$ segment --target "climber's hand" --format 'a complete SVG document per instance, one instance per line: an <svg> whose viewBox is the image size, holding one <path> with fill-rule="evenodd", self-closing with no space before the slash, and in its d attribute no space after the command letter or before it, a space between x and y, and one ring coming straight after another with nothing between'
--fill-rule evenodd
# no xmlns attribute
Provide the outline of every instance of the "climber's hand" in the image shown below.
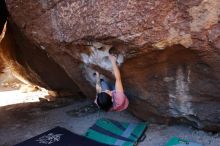
<svg viewBox="0 0 220 146"><path fill-rule="evenodd" d="M116 59L117 61L116 57L110 54L109 57L109 58L112 63L116 63Z"/></svg>
<svg viewBox="0 0 220 146"><path fill-rule="evenodd" d="M96 71L95 75L96 73L96 80L98 81L100 77L99 72Z"/></svg>

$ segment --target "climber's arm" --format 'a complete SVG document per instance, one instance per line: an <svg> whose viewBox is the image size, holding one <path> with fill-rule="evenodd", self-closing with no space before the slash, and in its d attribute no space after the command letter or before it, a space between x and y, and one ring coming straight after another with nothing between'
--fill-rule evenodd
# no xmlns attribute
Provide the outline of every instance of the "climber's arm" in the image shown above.
<svg viewBox="0 0 220 146"><path fill-rule="evenodd" d="M109 59L111 60L113 70L116 81L115 83L115 87L116 91L124 92L122 83L121 78L120 72L118 67L116 63L116 57L112 55L109 55Z"/></svg>
<svg viewBox="0 0 220 146"><path fill-rule="evenodd" d="M96 72L96 92L99 93L101 92L101 87L99 74L100 73Z"/></svg>

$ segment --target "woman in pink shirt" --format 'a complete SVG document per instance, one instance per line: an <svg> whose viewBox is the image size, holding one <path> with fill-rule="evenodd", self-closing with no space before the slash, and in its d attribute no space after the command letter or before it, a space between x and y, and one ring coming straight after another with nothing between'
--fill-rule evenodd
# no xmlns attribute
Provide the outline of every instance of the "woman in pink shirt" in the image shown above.
<svg viewBox="0 0 220 146"><path fill-rule="evenodd" d="M112 55L109 55L109 58L112 64L114 75L116 80L115 82L115 86L112 88L110 88L108 84L102 79L100 80L99 74L100 73L96 72L96 89L97 93L96 97L95 102L99 108L105 111L120 111L125 110L128 106L129 102L128 99L124 93L123 85L122 84L120 72L118 67L116 63L116 57Z"/></svg>

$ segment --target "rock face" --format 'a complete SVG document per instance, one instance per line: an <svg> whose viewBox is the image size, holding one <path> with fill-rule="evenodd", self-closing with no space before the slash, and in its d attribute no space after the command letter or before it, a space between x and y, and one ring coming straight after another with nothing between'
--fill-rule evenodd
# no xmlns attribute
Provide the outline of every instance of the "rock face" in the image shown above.
<svg viewBox="0 0 220 146"><path fill-rule="evenodd" d="M74 93L82 92L88 97L93 98L95 93L93 72L96 70L100 71L106 78L113 80L110 62L107 57L110 51L117 53L124 86L130 101L129 110L135 115L141 119L161 123L184 122L190 123L196 127L208 130L216 131L220 130L220 22L220 0L187 0L183 1L169 0L126 0L122 1L114 0L85 0L81 1L73 0L49 0L45 1L41 0L37 1L25 0L6 0L9 13L8 26L6 36L1 44L4 59L12 65L15 71L19 76L32 83L57 91L66 91ZM109 49L114 45L114 49Z"/></svg>
<svg viewBox="0 0 220 146"><path fill-rule="evenodd" d="M5 3L4 1L0 1L0 17L1 15L0 20L0 43L3 37L3 31L4 25L6 21L8 14ZM4 66L3 60L1 56L0 57L0 74L3 72Z"/></svg>

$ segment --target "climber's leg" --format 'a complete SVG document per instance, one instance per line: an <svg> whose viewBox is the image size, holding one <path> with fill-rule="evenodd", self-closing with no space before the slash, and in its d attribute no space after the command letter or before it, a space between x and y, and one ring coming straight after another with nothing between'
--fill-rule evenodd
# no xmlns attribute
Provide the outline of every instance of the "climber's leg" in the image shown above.
<svg viewBox="0 0 220 146"><path fill-rule="evenodd" d="M103 91L110 90L110 89L107 82L105 80L101 79L100 82L102 90Z"/></svg>

